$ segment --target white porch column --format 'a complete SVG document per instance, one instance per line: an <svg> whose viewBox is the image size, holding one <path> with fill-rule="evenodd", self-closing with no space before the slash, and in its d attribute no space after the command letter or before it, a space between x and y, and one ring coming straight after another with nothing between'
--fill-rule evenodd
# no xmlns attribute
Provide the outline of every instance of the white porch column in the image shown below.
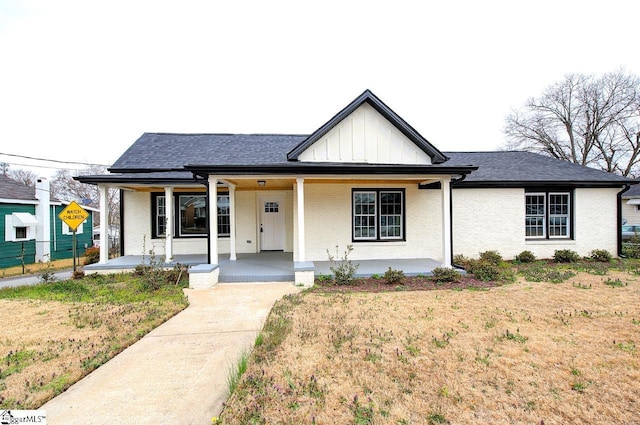
<svg viewBox="0 0 640 425"><path fill-rule="evenodd" d="M210 264L218 264L218 237L217 214L217 187L218 179L211 176L209 178L209 242L210 246L209 250L210 256Z"/></svg>
<svg viewBox="0 0 640 425"><path fill-rule="evenodd" d="M173 187L165 187L165 215L166 219L165 228L165 262L169 262L173 260L173 242L174 220L174 206Z"/></svg>
<svg viewBox="0 0 640 425"><path fill-rule="evenodd" d="M100 198L100 240L99 244L100 252L100 257L99 264L106 264L109 257L109 242L110 236L109 231L108 200L107 192L109 188L103 185L98 185Z"/></svg>
<svg viewBox="0 0 640 425"><path fill-rule="evenodd" d="M442 206L442 241L443 245L442 250L442 267L452 267L451 236L451 204L450 177L440 179L441 184Z"/></svg>
<svg viewBox="0 0 640 425"><path fill-rule="evenodd" d="M296 178L297 198L297 223L298 233L298 250L297 261L302 262L306 261L305 250L305 226L304 195L304 178Z"/></svg>
<svg viewBox="0 0 640 425"><path fill-rule="evenodd" d="M235 212L235 199L236 189L235 185L229 184L229 200L230 236L229 240L230 246L230 260L235 262L236 258L236 235Z"/></svg>

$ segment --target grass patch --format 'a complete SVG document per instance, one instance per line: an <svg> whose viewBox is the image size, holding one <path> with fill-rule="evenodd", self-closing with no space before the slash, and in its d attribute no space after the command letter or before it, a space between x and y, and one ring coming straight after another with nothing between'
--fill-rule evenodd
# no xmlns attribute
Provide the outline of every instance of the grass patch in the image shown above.
<svg viewBox="0 0 640 425"><path fill-rule="evenodd" d="M227 378L227 387L229 395L233 394L237 387L239 381L242 376L246 371L248 366L249 356L249 351L243 351L238 359L236 364L231 366Z"/></svg>
<svg viewBox="0 0 640 425"><path fill-rule="evenodd" d="M185 307L187 303L181 286L167 285L156 291L147 291L142 288L138 278L130 275L121 274L106 276L89 276L78 280L62 281L16 288L0 289L0 379L0 407L7 409L35 409L107 361Z"/></svg>
<svg viewBox="0 0 640 425"><path fill-rule="evenodd" d="M635 335L640 322L640 277L612 268L607 271L611 280L619 279L628 284L611 290L600 275L563 267L556 267L560 274L570 270L569 285L542 281L532 286L521 277L515 284L496 287L484 292L448 290L326 293L310 291L284 299L275 305L238 387L225 405L221 417L224 424L278 423L389 424L428 423L542 423L590 423L604 411L611 423L634 423L637 419L637 377L640 373Z"/></svg>

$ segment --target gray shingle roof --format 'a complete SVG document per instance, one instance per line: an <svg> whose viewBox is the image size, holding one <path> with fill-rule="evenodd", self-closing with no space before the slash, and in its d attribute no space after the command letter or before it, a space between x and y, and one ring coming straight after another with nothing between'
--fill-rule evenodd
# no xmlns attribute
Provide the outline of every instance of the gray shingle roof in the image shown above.
<svg viewBox="0 0 640 425"><path fill-rule="evenodd" d="M636 184L638 185L631 186L631 187L628 191L624 193L622 197L625 198L639 198L640 196L640 184Z"/></svg>
<svg viewBox="0 0 640 425"><path fill-rule="evenodd" d="M7 199L21 200L34 201L36 200L35 193L35 188L31 187L24 184L16 181L4 175L0 174L0 198Z"/></svg>
<svg viewBox="0 0 640 425"><path fill-rule="evenodd" d="M545 183L549 182L586 183L616 183L625 184L633 181L624 177L535 153L519 151L498 151L496 152L444 152L451 159L445 164L452 165L472 164L478 166L478 170L473 172L465 178L464 183L496 182L538 182Z"/></svg>
<svg viewBox="0 0 640 425"><path fill-rule="evenodd" d="M287 161L287 154L308 136L301 135L251 134L196 134L144 133L111 167L111 172L126 173L119 178L135 180L133 173L144 172L149 179L174 178L167 174L158 175L150 174L166 171L181 172L173 177L177 179L187 178L184 169L186 165L213 168L223 166L265 167L265 172L271 167L288 166L294 169L312 168L319 164L307 164L295 161ZM431 167L450 167L479 166L478 170L473 172L464 180L463 185L499 183L513 184L526 182L530 184L551 182L619 185L633 182L627 178L530 152L500 151L496 152L444 152L450 159L443 163ZM374 174L376 165L370 165ZM403 166L398 166L400 173Z"/></svg>
<svg viewBox="0 0 640 425"><path fill-rule="evenodd" d="M110 171L123 172L141 170L181 170L185 164L220 165L258 165L287 163L286 154L307 137L303 135L234 134L183 134L161 133L145 133L112 165Z"/></svg>

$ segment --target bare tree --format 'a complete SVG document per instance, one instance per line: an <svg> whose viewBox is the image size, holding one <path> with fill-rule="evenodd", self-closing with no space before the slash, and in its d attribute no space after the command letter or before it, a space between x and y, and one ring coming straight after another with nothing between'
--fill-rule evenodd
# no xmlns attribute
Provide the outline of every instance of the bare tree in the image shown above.
<svg viewBox="0 0 640 425"><path fill-rule="evenodd" d="M533 151L568 161L631 177L637 176L640 171L638 165L640 161L640 78L622 70L602 75L603 76L575 74L565 76L564 80L548 87L539 98L530 98L520 110L514 110L506 119L507 149Z"/></svg>
<svg viewBox="0 0 640 425"><path fill-rule="evenodd" d="M58 169L52 178L51 187L52 196L60 200L69 201L74 200L98 208L100 203L100 194L98 186L82 183L74 179L72 173L66 169ZM112 225L119 225L119 189L111 188L107 190L107 201L108 223ZM107 174L106 168L98 166L92 166L80 171L80 174L87 175L92 175Z"/></svg>
<svg viewBox="0 0 640 425"><path fill-rule="evenodd" d="M35 187L38 176L33 171L22 169L14 169L8 168L6 175L12 179L19 182L24 184L30 187Z"/></svg>

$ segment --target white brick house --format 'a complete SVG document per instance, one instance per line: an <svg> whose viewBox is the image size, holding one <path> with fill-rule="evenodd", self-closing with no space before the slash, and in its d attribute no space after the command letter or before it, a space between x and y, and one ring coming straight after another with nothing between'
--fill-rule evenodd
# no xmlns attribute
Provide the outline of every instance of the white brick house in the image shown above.
<svg viewBox="0 0 640 425"><path fill-rule="evenodd" d="M507 259L527 249L540 258L551 257L556 249L571 249L584 256L594 249L605 249L616 255L619 251L620 193L635 182L622 177L527 152L442 152L424 138L368 89L311 135L211 134L144 133L110 169L110 176L83 176L79 180L99 185L104 194L109 186L122 188L123 215L122 220L123 256L141 252L141 240L168 259L178 255L206 254L210 265L215 266L223 254L233 261L241 254L275 251L291 252L296 268L296 281L308 283L316 262L327 260L327 249L353 244L352 260L431 259L450 267L454 253L474 257L481 251L497 250ZM101 263L108 262L104 248Z"/></svg>

